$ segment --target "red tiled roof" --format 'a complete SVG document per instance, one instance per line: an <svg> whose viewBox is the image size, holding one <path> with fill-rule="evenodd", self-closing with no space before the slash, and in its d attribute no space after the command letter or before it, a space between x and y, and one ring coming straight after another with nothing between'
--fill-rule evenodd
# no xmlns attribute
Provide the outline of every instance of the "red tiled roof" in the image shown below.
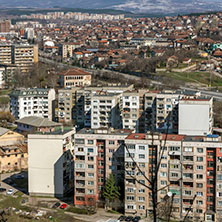
<svg viewBox="0 0 222 222"><path fill-rule="evenodd" d="M165 135L167 134L163 134L163 138L161 139L166 140L164 139L169 140L177 141L181 141L186 137L183 135L171 134ZM167 139L166 137L167 135Z"/></svg>
<svg viewBox="0 0 222 222"><path fill-rule="evenodd" d="M61 73L59 74L61 75L65 75L63 76L68 75L92 75L88 72L86 72L80 69L70 69L65 71Z"/></svg>
<svg viewBox="0 0 222 222"><path fill-rule="evenodd" d="M134 134L130 134L126 139L133 139L144 140L146 138L146 134L144 133L132 133Z"/></svg>

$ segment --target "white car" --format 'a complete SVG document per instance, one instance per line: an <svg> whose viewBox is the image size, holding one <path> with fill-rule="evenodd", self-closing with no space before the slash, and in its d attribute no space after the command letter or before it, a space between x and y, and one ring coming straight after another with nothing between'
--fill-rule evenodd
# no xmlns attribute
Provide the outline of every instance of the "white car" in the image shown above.
<svg viewBox="0 0 222 222"><path fill-rule="evenodd" d="M14 189L10 189L7 191L7 195L12 195L14 191L12 190Z"/></svg>

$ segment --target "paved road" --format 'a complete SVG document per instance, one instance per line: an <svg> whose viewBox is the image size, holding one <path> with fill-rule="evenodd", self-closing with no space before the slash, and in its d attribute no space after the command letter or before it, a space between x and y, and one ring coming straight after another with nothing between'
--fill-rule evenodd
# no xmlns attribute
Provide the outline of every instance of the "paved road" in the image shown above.
<svg viewBox="0 0 222 222"><path fill-rule="evenodd" d="M180 87L181 89L193 92L197 92L198 91L202 93L200 94L208 97L213 97L217 100L222 101L222 93L218 92L209 91L204 89L196 89L185 87Z"/></svg>

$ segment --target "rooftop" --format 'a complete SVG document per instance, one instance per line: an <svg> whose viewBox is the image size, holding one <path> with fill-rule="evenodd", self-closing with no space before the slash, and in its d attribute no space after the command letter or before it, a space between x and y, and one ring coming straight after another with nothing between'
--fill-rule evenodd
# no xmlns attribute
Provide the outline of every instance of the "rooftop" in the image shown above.
<svg viewBox="0 0 222 222"><path fill-rule="evenodd" d="M65 75L63 76L68 75L90 75L92 74L81 69L69 69L65 71L60 73L60 75Z"/></svg>
<svg viewBox="0 0 222 222"><path fill-rule="evenodd" d="M54 122L47 119L35 116L28 116L30 117L25 117L16 121L16 123L24 124L29 125L36 127L46 127L59 126L63 125L60 123Z"/></svg>
<svg viewBox="0 0 222 222"><path fill-rule="evenodd" d="M108 128L110 129L104 128L93 129L89 128L84 128L80 130L76 133L79 134L108 134L123 135L128 135L132 133L132 130L128 129L114 129Z"/></svg>
<svg viewBox="0 0 222 222"><path fill-rule="evenodd" d="M52 132L35 132L34 135L64 135L69 132L73 130L73 127L56 127L54 131Z"/></svg>

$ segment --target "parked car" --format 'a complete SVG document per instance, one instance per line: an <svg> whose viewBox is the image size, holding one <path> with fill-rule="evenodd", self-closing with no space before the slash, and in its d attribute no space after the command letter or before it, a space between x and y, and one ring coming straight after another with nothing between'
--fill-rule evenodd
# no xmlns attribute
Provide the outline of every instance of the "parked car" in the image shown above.
<svg viewBox="0 0 222 222"><path fill-rule="evenodd" d="M56 202L52 207L52 208L56 208L60 207L61 204L58 202Z"/></svg>
<svg viewBox="0 0 222 222"><path fill-rule="evenodd" d="M10 189L7 191L7 195L12 195L14 191L12 190L14 189Z"/></svg>
<svg viewBox="0 0 222 222"><path fill-rule="evenodd" d="M64 203L60 205L60 209L66 209L66 208L68 205Z"/></svg>
<svg viewBox="0 0 222 222"><path fill-rule="evenodd" d="M0 192L5 192L7 190L4 188L0 188Z"/></svg>
<svg viewBox="0 0 222 222"><path fill-rule="evenodd" d="M135 216L137 217L134 217L132 221L135 222L139 222L141 219L141 217L139 216Z"/></svg>
<svg viewBox="0 0 222 222"><path fill-rule="evenodd" d="M133 217L131 216L127 216L129 217L126 217L125 221L131 222L133 219Z"/></svg>
<svg viewBox="0 0 222 222"><path fill-rule="evenodd" d="M126 216L122 215L118 218L118 221L124 221L126 218Z"/></svg>

